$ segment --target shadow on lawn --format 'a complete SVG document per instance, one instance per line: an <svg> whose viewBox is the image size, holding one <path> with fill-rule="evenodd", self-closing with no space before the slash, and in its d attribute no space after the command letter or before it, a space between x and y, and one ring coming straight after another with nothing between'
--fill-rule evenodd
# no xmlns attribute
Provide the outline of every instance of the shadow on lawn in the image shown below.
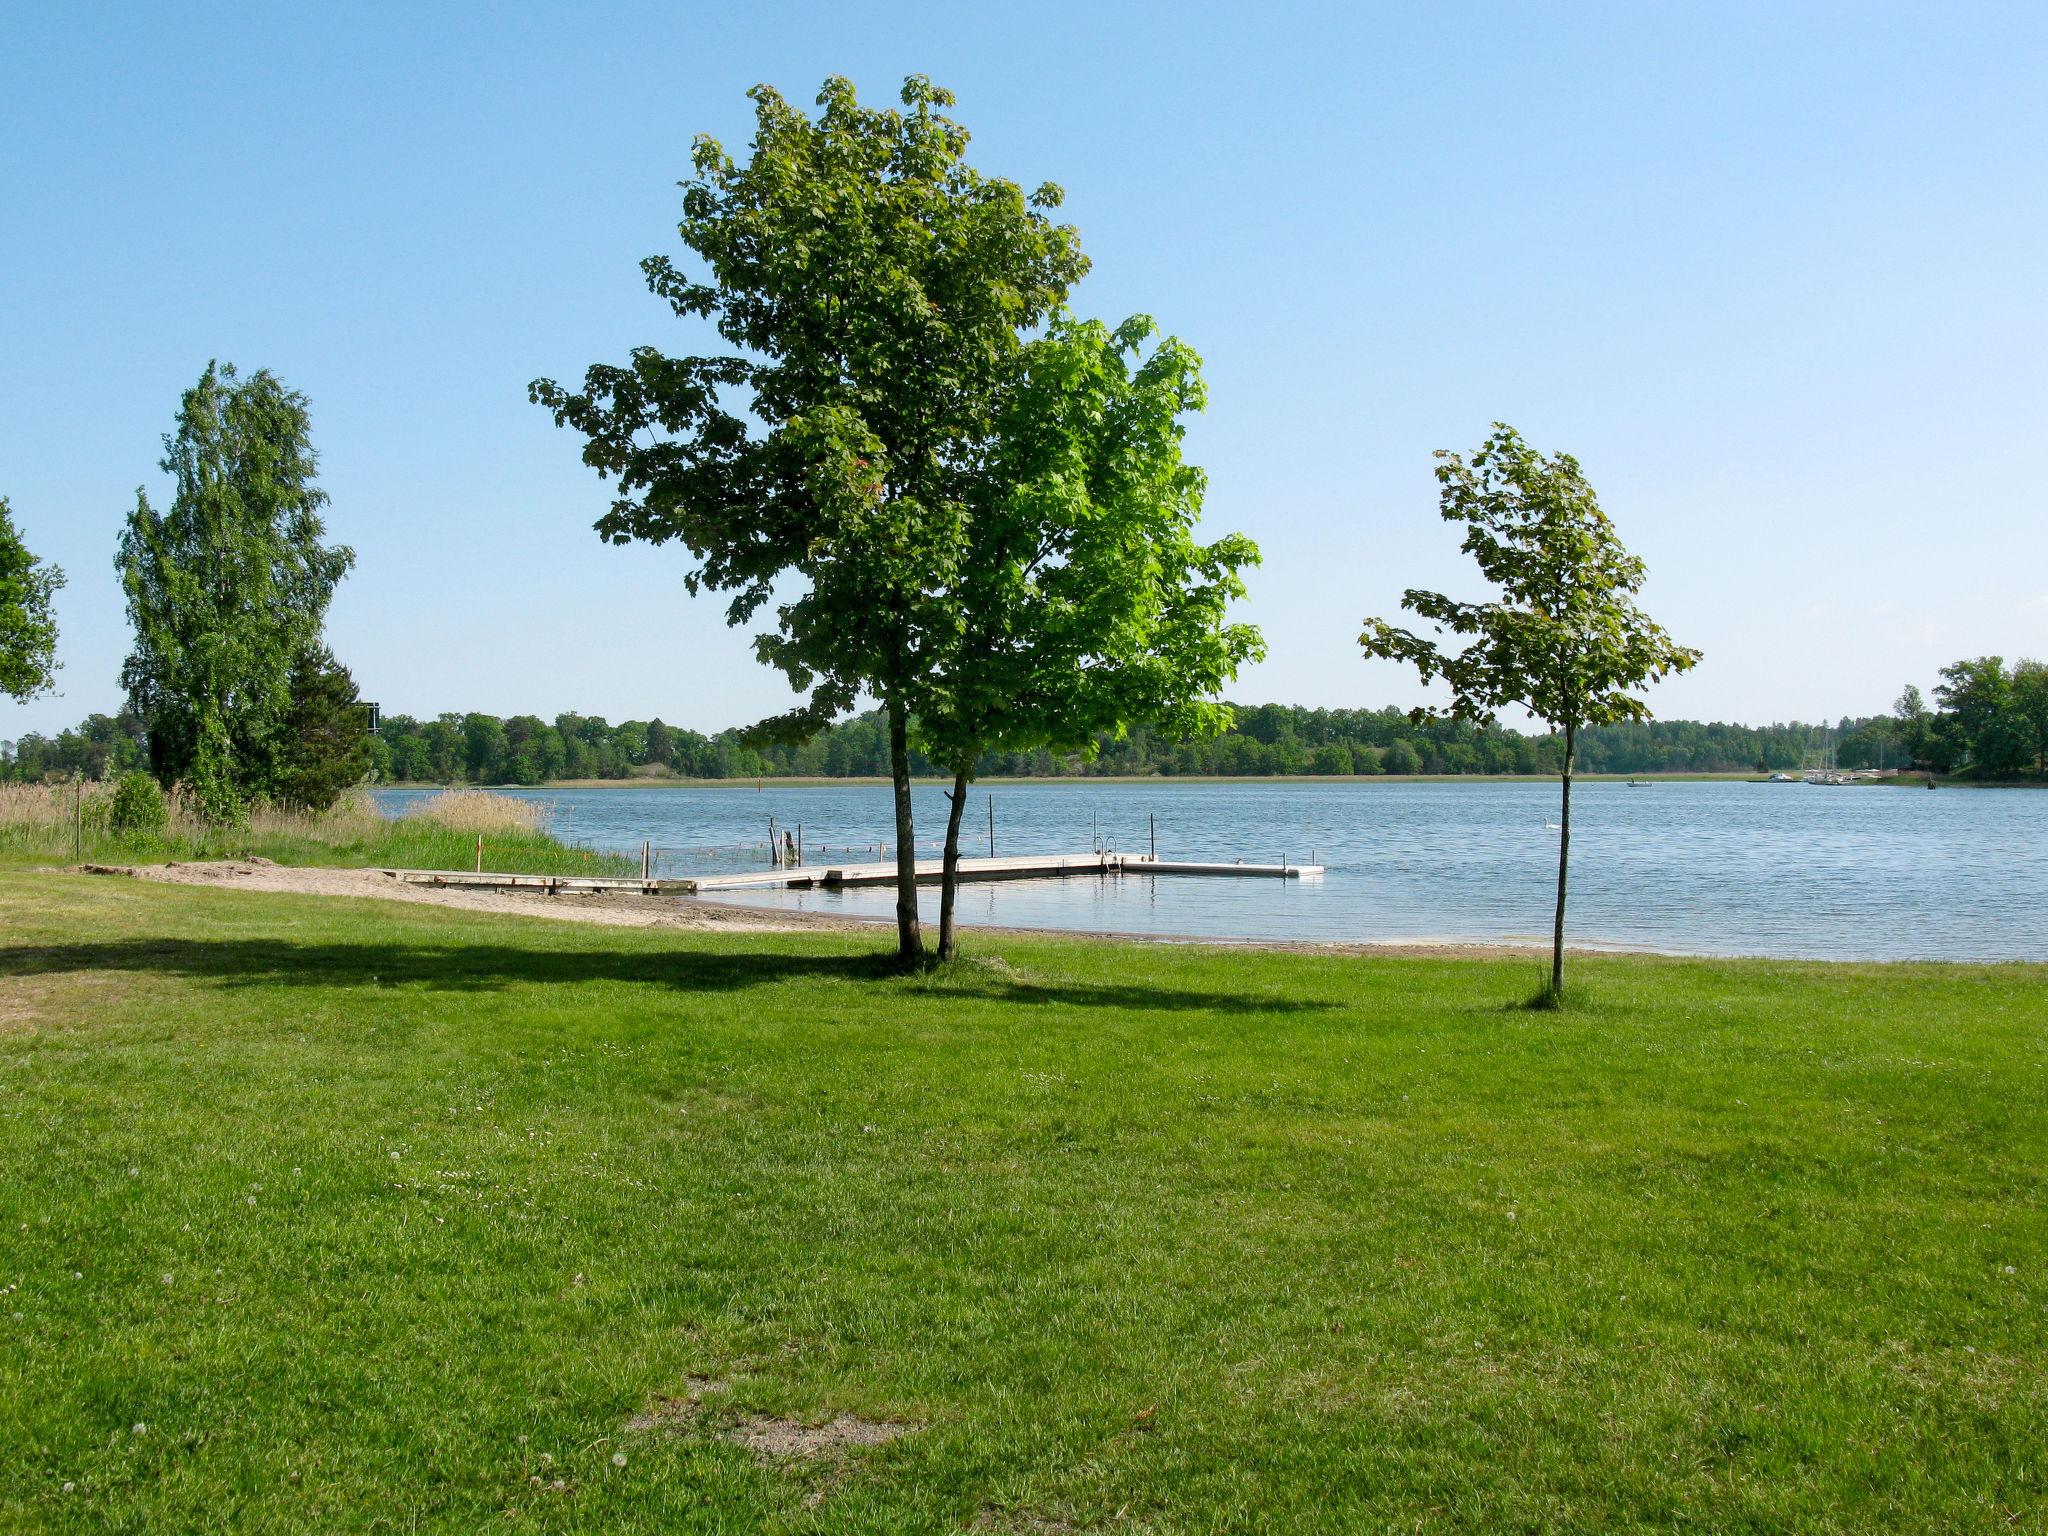
<svg viewBox="0 0 2048 1536"><path fill-rule="evenodd" d="M100 971L149 972L214 982L230 988L364 987L486 992L520 984L554 985L617 982L692 992L730 992L802 979L881 983L904 976L892 954L812 954L783 952L543 950L480 944L306 943L267 939L196 940L163 938L0 948L0 978ZM1123 1009L1268 1014L1329 1010L1335 1004L1124 984L1038 983L1026 977L995 979L982 976L956 988L921 980L918 995L936 1000L982 998L1030 1004L1056 1004Z"/></svg>

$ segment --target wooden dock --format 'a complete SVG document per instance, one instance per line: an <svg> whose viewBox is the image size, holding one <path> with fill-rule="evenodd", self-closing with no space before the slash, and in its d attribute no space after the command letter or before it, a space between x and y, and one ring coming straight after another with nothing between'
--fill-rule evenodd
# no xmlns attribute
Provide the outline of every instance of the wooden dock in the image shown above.
<svg viewBox="0 0 2048 1536"><path fill-rule="evenodd" d="M695 895L747 890L839 888L893 884L898 870L892 860L857 864L829 863L670 879L502 874L487 872L388 869L383 872L401 882L457 888L528 890L551 895L620 893L654 895ZM957 872L962 882L1108 876L1187 876L1293 878L1323 874L1323 866L1212 861L1177 861L1110 852L1004 857L962 857ZM939 884L943 875L942 859L918 859L915 878L922 884Z"/></svg>
<svg viewBox="0 0 2048 1536"><path fill-rule="evenodd" d="M452 888L499 890L529 890L544 894L690 894L694 889L694 881L629 877L564 876L502 873L483 871L443 871L385 868L380 872L403 883Z"/></svg>

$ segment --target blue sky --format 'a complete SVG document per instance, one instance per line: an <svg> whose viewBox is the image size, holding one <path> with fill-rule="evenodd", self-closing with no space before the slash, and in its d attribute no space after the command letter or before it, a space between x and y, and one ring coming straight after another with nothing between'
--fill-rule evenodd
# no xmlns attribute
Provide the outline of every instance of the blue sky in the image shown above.
<svg viewBox="0 0 2048 1536"><path fill-rule="evenodd" d="M4 738L114 707L127 634L110 559L138 483L160 494L159 437L209 357L270 368L311 397L332 528L360 557L330 616L335 648L388 710L592 711L717 728L780 710L789 696L709 602L685 596L681 551L604 547L589 529L606 494L524 385L687 337L638 280L639 257L670 250L694 133L744 147L756 81L807 102L832 72L883 100L914 70L953 88L985 170L1062 184L1096 270L1075 295L1085 314L1152 313L1205 356L1212 400L1189 445L1212 478L1207 527L1251 533L1266 553L1247 605L1272 653L1233 693L1329 706L1416 702L1413 680L1356 652L1361 618L1395 611L1403 587L1472 585L1434 501L1430 450L1475 445L1495 418L1579 457L1652 574L1645 604L1707 659L1654 696L1659 714L1758 721L1875 710L1961 654L2048 654L2048 494L2037 468L2048 410L2048 5L1734 4L1117 5L15 6L0 25L0 483L33 547L64 564L61 696L0 710Z"/></svg>

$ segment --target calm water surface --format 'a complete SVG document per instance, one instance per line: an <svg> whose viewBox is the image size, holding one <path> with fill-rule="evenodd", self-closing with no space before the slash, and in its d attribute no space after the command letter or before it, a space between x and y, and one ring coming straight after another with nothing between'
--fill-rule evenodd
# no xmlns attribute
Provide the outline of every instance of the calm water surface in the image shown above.
<svg viewBox="0 0 2048 1536"><path fill-rule="evenodd" d="M2048 959L2048 792L1667 782L1637 788L1606 782L1575 786L1570 930L1576 942L1679 952L1826 958ZM1556 785L1359 783L1103 784L1072 781L999 785L973 791L966 852L986 853L988 797L992 792L999 854L1147 849L1153 817L1161 857L1326 864L1326 876L1302 880L1138 877L1006 882L962 887L962 921L1015 926L1229 938L1546 941L1554 889ZM662 874L764 867L768 820L803 828L808 849L876 844L894 834L887 786L781 787L506 790L546 805L552 830L570 842L637 855L643 837L663 849ZM878 918L894 911L891 889L735 893L731 901ZM935 786L915 791L921 840L943 832L944 793ZM376 798L392 812L429 791L384 790Z"/></svg>

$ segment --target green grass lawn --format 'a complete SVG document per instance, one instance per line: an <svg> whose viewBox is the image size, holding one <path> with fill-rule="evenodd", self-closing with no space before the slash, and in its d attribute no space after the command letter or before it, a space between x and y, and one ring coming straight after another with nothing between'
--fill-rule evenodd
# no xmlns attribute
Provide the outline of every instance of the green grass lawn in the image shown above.
<svg viewBox="0 0 2048 1536"><path fill-rule="evenodd" d="M887 977L873 959L889 936L686 936L9 870L0 889L0 1530L93 1532L1830 1531L2043 1530L2048 1435L2048 967L1868 967L1600 958L1577 966L1588 1000L1561 1016L1514 1008L1541 980L1536 961L1360 959L1042 939L975 942L980 961L928 978ZM881 1445L766 1461L731 1437L772 1417L815 1425L841 1413L921 1427Z"/></svg>

